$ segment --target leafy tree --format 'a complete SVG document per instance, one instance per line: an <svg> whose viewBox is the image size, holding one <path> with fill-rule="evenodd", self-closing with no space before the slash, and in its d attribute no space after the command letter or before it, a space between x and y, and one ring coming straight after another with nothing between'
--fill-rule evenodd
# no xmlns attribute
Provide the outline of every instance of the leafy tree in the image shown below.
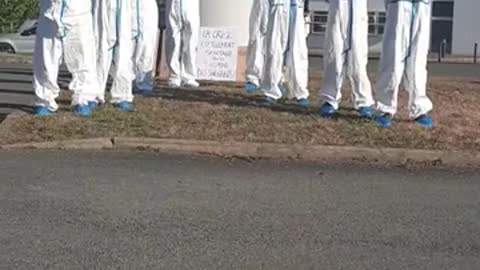
<svg viewBox="0 0 480 270"><path fill-rule="evenodd" d="M0 30L4 29L12 31L14 29L7 29L10 28L15 28L19 26L24 20L31 18L35 18L38 16L39 4L39 0L0 0Z"/></svg>

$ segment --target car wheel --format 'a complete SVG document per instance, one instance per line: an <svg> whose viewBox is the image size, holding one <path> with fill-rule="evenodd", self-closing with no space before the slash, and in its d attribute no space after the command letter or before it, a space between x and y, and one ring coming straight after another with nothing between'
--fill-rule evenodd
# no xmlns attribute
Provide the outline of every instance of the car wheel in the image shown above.
<svg viewBox="0 0 480 270"><path fill-rule="evenodd" d="M5 53L14 54L15 52L14 48L9 44L3 43L1 43L0 46L0 53Z"/></svg>

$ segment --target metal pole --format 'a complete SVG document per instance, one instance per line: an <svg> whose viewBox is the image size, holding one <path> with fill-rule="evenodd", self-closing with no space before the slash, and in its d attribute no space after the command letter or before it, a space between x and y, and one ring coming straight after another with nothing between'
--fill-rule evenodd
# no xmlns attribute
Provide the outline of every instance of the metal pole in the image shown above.
<svg viewBox="0 0 480 270"><path fill-rule="evenodd" d="M442 58L445 58L446 56L446 48L447 42L445 38L442 42L442 48L441 55L442 53Z"/></svg>
<svg viewBox="0 0 480 270"><path fill-rule="evenodd" d="M438 62L441 63L442 61L442 53L441 55L442 49L442 43L439 44L438 57Z"/></svg>
<svg viewBox="0 0 480 270"><path fill-rule="evenodd" d="M475 43L474 46L474 57L473 61L474 59L474 64L478 63L477 62L478 48L478 43Z"/></svg>

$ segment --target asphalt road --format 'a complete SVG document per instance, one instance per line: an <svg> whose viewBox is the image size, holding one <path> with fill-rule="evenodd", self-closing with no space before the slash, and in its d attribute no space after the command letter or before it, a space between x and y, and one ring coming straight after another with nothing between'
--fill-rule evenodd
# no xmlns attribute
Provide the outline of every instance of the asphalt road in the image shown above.
<svg viewBox="0 0 480 270"><path fill-rule="evenodd" d="M480 171L458 171L443 169L429 169L381 168L358 164L323 164L268 161L247 162L240 160L229 161L199 157L174 156L149 153L102 152L0 152L0 269L210 269L325 269L360 270L365 269L480 270Z"/></svg>
<svg viewBox="0 0 480 270"><path fill-rule="evenodd" d="M32 87L32 73L31 66L19 64L0 64L0 121L2 116L13 111L24 111L31 112L34 98ZM431 77L439 76L444 77L453 76L455 77L480 78L480 64L476 65L470 64L445 64L431 63L429 67ZM318 70L322 70L322 58L316 57L310 58L310 69L313 71ZM371 60L368 69L373 79L378 69L378 61ZM67 71L62 71L60 78L60 82L63 87L67 88L69 80Z"/></svg>
<svg viewBox="0 0 480 270"><path fill-rule="evenodd" d="M444 63L432 62L428 64L429 77L445 77L476 78L476 79L480 78L480 64L460 63ZM323 58L319 57L310 57L310 70L323 70ZM371 78L375 78L378 72L378 67L379 61L374 59L370 59L368 65L368 71Z"/></svg>
<svg viewBox="0 0 480 270"><path fill-rule="evenodd" d="M25 111L30 112L34 96L32 84L32 74L31 67L25 65L5 64L0 64L0 121L4 115L13 111Z"/></svg>

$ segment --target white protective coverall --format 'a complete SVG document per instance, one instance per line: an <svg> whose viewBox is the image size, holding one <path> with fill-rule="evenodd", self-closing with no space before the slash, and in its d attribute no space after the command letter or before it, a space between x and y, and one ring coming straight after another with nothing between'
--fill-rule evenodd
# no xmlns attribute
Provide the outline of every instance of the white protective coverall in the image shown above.
<svg viewBox="0 0 480 270"><path fill-rule="evenodd" d="M260 86L260 82L263 75L264 63L265 59L266 39L269 14L269 6L270 8L269 0L254 0L253 3L250 15L249 36L249 41L247 51L247 63L246 78L247 82L251 83L257 86Z"/></svg>
<svg viewBox="0 0 480 270"><path fill-rule="evenodd" d="M199 4L199 0L166 0L167 16L166 47L167 61L170 69L169 84L177 86L182 84L193 85L198 84L195 80L196 74L196 58L200 25Z"/></svg>
<svg viewBox="0 0 480 270"><path fill-rule="evenodd" d="M134 47L135 39L138 35L136 20L136 15L134 9L134 4L136 0L94 0L94 30L96 39L97 55L97 76L98 84L97 89L98 93L97 98L100 102L104 102L105 98L105 90L107 83L109 73L111 74L113 81L110 92L111 96L110 103L133 102L132 83L134 79L133 64Z"/></svg>
<svg viewBox="0 0 480 270"><path fill-rule="evenodd" d="M159 19L158 8L156 0L136 0L135 5L137 27L139 31L136 42L134 67L135 75L135 89L142 91L152 91L154 86L155 68L158 44L158 21Z"/></svg>
<svg viewBox="0 0 480 270"><path fill-rule="evenodd" d="M92 29L91 2L74 0L40 0L40 13L36 35L35 50L33 61L34 77L33 81L36 97L35 106L44 107L53 112L57 110L58 106L55 100L58 96L60 91L57 80L60 65L63 60L72 75L72 80L68 87L73 91L72 105L88 106L88 101L94 101L96 96L95 85L95 58L94 37Z"/></svg>
<svg viewBox="0 0 480 270"><path fill-rule="evenodd" d="M380 63L379 79L377 85L378 89L376 94L377 104L377 108L379 112L393 115L397 112L398 94L399 86L403 79L404 88L409 92L409 100L408 104L409 116L413 119L425 114L432 110L432 101L426 96L427 74L427 64L430 41L431 17L431 0L405 0L397 1L386 0L387 10L385 31L383 41L383 50Z"/></svg>
<svg viewBox="0 0 480 270"><path fill-rule="evenodd" d="M374 103L371 84L367 74L368 50L368 17L367 0L330 0L328 23L324 48L324 75L320 97L322 103L328 103L338 110L342 96L341 92L345 76L347 76L351 84L354 106L357 110L361 107L371 107Z"/></svg>
<svg viewBox="0 0 480 270"><path fill-rule="evenodd" d="M271 0L267 36L266 60L263 79L261 86L265 96L276 100L282 98L282 93L280 85L284 77L287 82L289 92L287 98L294 98L298 100L309 98L309 92L307 88L308 82L308 52L305 29L305 24L303 0ZM283 67L285 67L285 77L283 75Z"/></svg>

